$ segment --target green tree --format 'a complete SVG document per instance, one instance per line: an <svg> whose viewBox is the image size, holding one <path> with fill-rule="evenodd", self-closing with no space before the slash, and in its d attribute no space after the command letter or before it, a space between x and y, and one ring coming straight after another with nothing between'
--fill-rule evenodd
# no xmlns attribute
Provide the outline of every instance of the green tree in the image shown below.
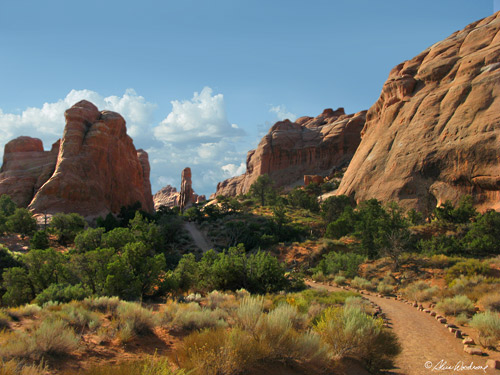
<svg viewBox="0 0 500 375"><path fill-rule="evenodd" d="M77 234L84 229L86 223L84 218L80 215L75 213L67 214L62 213L58 213L52 217L49 227L52 232L57 235L59 244L60 243L63 245L67 245L68 243L73 242Z"/></svg>
<svg viewBox="0 0 500 375"><path fill-rule="evenodd" d="M463 242L465 248L468 254L475 256L495 254L498 254L500 249L500 213L493 210L490 210L479 216L477 221L471 224L470 229L464 237Z"/></svg>
<svg viewBox="0 0 500 375"><path fill-rule="evenodd" d="M75 249L80 252L85 252L97 249L97 248L101 247L102 239L104 232L104 228L87 228L86 230L79 232L76 236L74 240L75 245Z"/></svg>
<svg viewBox="0 0 500 375"><path fill-rule="evenodd" d="M473 205L473 198L469 195L461 198L461 199L457 208L455 208L451 202L447 201L442 205L435 208L434 213L435 216L438 220L458 224L462 224L469 223L477 214L477 212Z"/></svg>
<svg viewBox="0 0 500 375"><path fill-rule="evenodd" d="M257 198L262 206L266 204L275 193L273 186L273 182L267 173L258 177L256 181L252 184L250 188L250 192L251 196Z"/></svg>
<svg viewBox="0 0 500 375"><path fill-rule="evenodd" d="M326 199L321 205L321 215L326 224L330 223L336 220L341 216L344 211L346 207L354 207L354 202L348 197L344 195L340 195L338 196L333 196Z"/></svg>
<svg viewBox="0 0 500 375"><path fill-rule="evenodd" d="M107 248L103 249L99 248L98 249L85 252L86 253L77 253L72 255L69 265L72 272L77 276L78 280L92 292L92 294L99 295L105 294L105 290L108 273L108 266L116 252L114 248Z"/></svg>
<svg viewBox="0 0 500 375"><path fill-rule="evenodd" d="M301 208L309 210L312 212L319 212L320 207L317 200L317 196L299 187L292 190L288 195L288 201L292 206ZM312 185L311 183L308 187Z"/></svg>
<svg viewBox="0 0 500 375"><path fill-rule="evenodd" d="M7 228L10 232L19 233L23 238L28 235L30 235L36 230L37 224L36 220L30 211L24 208L16 208L13 214L8 217L6 223Z"/></svg>
<svg viewBox="0 0 500 375"><path fill-rule="evenodd" d="M15 211L17 207L15 203L12 200L7 194L3 194L1 195L0 196L0 215L4 216L5 217L11 216Z"/></svg>
<svg viewBox="0 0 500 375"><path fill-rule="evenodd" d="M2 297L3 303L9 306L18 306L29 302L34 299L36 295L27 275L26 269L22 267L13 267L5 270L2 275L3 281L3 287L6 291Z"/></svg>
<svg viewBox="0 0 500 375"><path fill-rule="evenodd" d="M48 236L46 231L45 230L41 230L36 232L35 232L33 236L30 241L30 245L32 249L39 249L43 250L49 248L50 245Z"/></svg>
<svg viewBox="0 0 500 375"><path fill-rule="evenodd" d="M103 248L112 248L116 250L120 250L128 243L135 242L136 240L135 236L129 228L118 227L108 232L103 234L101 240L101 244Z"/></svg>

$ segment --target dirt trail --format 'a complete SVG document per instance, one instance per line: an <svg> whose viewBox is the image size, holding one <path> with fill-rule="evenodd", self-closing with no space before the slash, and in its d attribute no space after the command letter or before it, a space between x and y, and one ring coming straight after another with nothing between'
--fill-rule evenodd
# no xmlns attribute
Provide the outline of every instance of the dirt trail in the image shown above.
<svg viewBox="0 0 500 375"><path fill-rule="evenodd" d="M204 253L214 248L214 247L204 235L197 227L194 223L190 222L185 222L184 225L185 229L189 232L194 241L196 246L201 249Z"/></svg>
<svg viewBox="0 0 500 375"><path fill-rule="evenodd" d="M493 359L493 357L482 357L469 355L464 352L462 341L454 337L445 326L429 315L401 301L383 298L372 295L364 295L370 300L379 305L387 317L392 328L402 344L402 352L396 359L396 367L389 374L421 375L440 374L466 374L470 375L485 374L500 374L500 371L489 369L485 372L481 369L475 370L447 370L439 366L440 361L446 362L448 367L463 363L465 367L473 362L474 366L486 366L487 359ZM338 291L343 289L321 284L307 283L311 288L323 288L333 291Z"/></svg>

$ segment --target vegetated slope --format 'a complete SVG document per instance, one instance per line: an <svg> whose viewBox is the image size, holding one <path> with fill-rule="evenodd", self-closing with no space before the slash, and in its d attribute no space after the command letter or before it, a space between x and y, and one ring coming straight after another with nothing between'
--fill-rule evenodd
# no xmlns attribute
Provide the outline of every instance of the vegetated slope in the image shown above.
<svg viewBox="0 0 500 375"><path fill-rule="evenodd" d="M117 213L121 207L140 202L143 210L153 212L153 205L150 181L150 169L147 152L134 148L132 139L127 135L125 121L118 113L107 111L100 112L93 104L87 101L80 101L65 112L66 124L62 140L55 143L50 152L45 152L41 141L30 137L20 137L8 143L5 147L4 159L0 175L0 194L9 194L18 205L29 208L37 213L75 212L88 217L103 215L109 212Z"/></svg>
<svg viewBox="0 0 500 375"><path fill-rule="evenodd" d="M402 63L393 68L378 100L368 111L361 142L342 180L337 193L355 197L357 201L375 198L385 201L399 201L404 206L428 211L447 200L457 204L461 196L468 194L473 196L477 207L481 209L491 208L500 209L500 42L500 11L489 17L471 24L442 41L435 44L411 60Z"/></svg>
<svg viewBox="0 0 500 375"><path fill-rule="evenodd" d="M267 135L264 136L256 149L248 152L246 164L247 168L245 174L220 182L217 187L216 195L234 196L247 193L254 182L261 175L268 174L277 187L281 187L301 183L305 175L315 174L324 176L328 176L336 169L344 166L349 162L360 142L360 133L365 121L366 110L355 114L346 115L342 107L335 111L328 109L315 118L307 117L302 117L293 122L286 120L278 122L272 126Z"/></svg>

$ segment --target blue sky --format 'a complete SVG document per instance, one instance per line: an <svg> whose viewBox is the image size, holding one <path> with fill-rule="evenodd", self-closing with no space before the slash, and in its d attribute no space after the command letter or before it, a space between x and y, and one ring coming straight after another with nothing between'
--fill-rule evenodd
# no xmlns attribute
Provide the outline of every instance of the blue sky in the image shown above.
<svg viewBox="0 0 500 375"><path fill-rule="evenodd" d="M500 10L500 0L379 1L367 0L323 1L269 0L95 1L75 2L55 0L0 0L0 147L15 136L28 135L41 137L47 149L62 133L64 122L62 114L66 108L83 98L93 101L101 109L114 110L123 114L136 147L148 150L152 167L153 193L167 183L179 187L181 170L187 165L193 169L193 186L196 192L206 194L214 193L217 182L243 171L247 151L255 147L262 136L276 120L306 115L315 116L328 107L343 107L350 113L369 108L377 99L390 70L399 63L416 55L426 48L472 22Z"/></svg>

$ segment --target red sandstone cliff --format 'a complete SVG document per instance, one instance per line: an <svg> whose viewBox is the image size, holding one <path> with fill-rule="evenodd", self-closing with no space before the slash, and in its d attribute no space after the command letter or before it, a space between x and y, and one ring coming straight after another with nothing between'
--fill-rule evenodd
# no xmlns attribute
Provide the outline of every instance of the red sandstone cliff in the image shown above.
<svg viewBox="0 0 500 375"><path fill-rule="evenodd" d="M380 98L368 111L360 145L353 158L340 185L338 193L353 196L358 200L377 198L384 201L395 200L407 207L429 210L446 200L456 203L462 195L472 194L479 208L491 208L500 209L500 12L476 22L429 48L414 58L395 67L383 87Z"/></svg>
<svg viewBox="0 0 500 375"><path fill-rule="evenodd" d="M247 169L245 174L218 183L216 195L226 195L233 196L248 192L251 185L260 175L268 174L278 187L302 183L305 175L317 175L328 176L335 168L348 164L360 142L360 134L365 122L365 111L356 114L346 115L343 109L334 110L328 109L315 118L307 117L302 117L293 122L288 120L277 122L263 138L256 149L249 152L247 158Z"/></svg>
<svg viewBox="0 0 500 375"><path fill-rule="evenodd" d="M106 111L100 112L91 102L81 101L65 112L66 122L63 138L55 144L50 152L44 152L41 140L27 137L20 137L8 143L5 148L4 160L0 175L0 194L9 194L20 206L27 206L32 210L39 213L76 212L88 217L96 216L112 212L117 213L122 206L140 202L144 210L153 212L153 204L149 179L149 164L147 153L142 150L136 151L131 138L126 134L125 120L117 113Z"/></svg>

